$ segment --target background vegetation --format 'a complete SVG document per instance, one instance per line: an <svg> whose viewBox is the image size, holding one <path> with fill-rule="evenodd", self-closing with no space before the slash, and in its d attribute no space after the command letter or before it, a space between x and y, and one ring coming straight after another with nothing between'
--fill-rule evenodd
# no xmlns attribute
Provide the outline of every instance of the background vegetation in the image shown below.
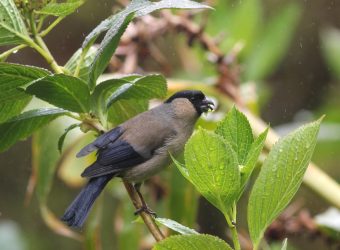
<svg viewBox="0 0 340 250"><path fill-rule="evenodd" d="M313 160L336 180L340 178L337 168L339 143L338 82L340 74L340 32L336 29L339 7L332 1L323 1L310 3L250 0L242 1L211 1L207 3L216 9L199 13L165 11L138 19L128 28L106 73L119 74L161 72L169 78L169 92L184 88L201 88L219 103L219 111L201 120L200 125L212 129L234 102L261 116L281 134L285 134L302 123L314 119L322 114L328 114L320 131L319 141ZM27 141L18 143L8 151L1 154L0 182L1 208L0 241L1 250L10 245L14 249L41 249L52 248L79 249L82 245L76 240L80 235L66 231L53 216L59 217L85 181L78 176L88 162L75 161L74 155L81 146L94 136L79 137L80 133L77 127L66 137L62 161L58 161L59 155L56 143L71 120L58 119ZM163 217L171 218L200 231L213 234L229 241L225 223L220 213L196 193L191 185L173 168L150 180L144 190L151 206ZM153 243L142 224L134 223L133 208L119 180L113 181L95 208L85 233L85 247L100 249L128 249L149 248ZM332 200L332 188L317 178L314 185L321 186L331 197L321 196L307 188L300 190L294 202L269 229L266 234L269 245L273 248L277 239L280 245L283 238L289 237L288 248L305 249L319 249L336 247L339 234L329 229L319 228L320 219L314 220L315 215L324 211L331 205L339 204L340 200ZM102 20L125 5L126 1L94 1L88 0L73 14L61 22L46 38L46 42L59 65L63 65L70 70L74 70L70 57L80 46L86 35ZM1 58L8 61L50 68L38 54L29 49L16 48L9 54L2 54ZM108 115L117 119L113 123L117 124L128 117L117 114L135 114L146 108L145 101L131 105L122 99L120 105ZM249 249L249 241L246 233L242 234L246 218L240 218L241 244ZM34 100L27 109L47 105ZM242 213L246 206L245 200L238 205ZM331 220L337 219L336 212L330 215ZM68 237L54 235L53 230ZM2 122L10 118L1 116ZM3 52L12 47L2 47ZM122 106L128 111L122 113ZM313 241L307 240L312 235ZM83 76L81 69L79 75Z"/></svg>

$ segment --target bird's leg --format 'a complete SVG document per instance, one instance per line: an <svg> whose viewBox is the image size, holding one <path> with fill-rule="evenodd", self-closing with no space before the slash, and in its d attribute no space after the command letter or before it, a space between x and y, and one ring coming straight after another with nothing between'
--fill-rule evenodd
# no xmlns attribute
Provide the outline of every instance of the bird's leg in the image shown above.
<svg viewBox="0 0 340 250"><path fill-rule="evenodd" d="M142 212L145 212L155 217L157 217L157 215L154 211L149 208L144 199L140 191L140 190L142 183L136 183L135 182L134 187L142 203L142 207L136 210L134 214L136 215Z"/></svg>

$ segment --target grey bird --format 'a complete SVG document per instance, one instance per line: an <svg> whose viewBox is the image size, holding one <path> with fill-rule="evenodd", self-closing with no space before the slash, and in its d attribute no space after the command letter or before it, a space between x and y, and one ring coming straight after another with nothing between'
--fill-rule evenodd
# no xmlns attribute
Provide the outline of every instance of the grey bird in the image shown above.
<svg viewBox="0 0 340 250"><path fill-rule="evenodd" d="M170 155L176 156L182 151L186 142L192 134L195 124L201 114L213 109L213 102L207 99L201 91L187 90L178 92L173 95L162 104L138 115L125 122L100 136L95 140L83 148L77 155L77 157L82 157L94 151L97 151L97 158L95 162L85 169L81 176L89 178L89 182L81 191L65 212L61 220L70 226L78 228L82 226L94 202L109 181L114 177L119 177L134 184L137 191L143 202L143 206L142 210L152 213L148 208L139 190L141 183L148 178L157 173L170 164L171 160Z"/></svg>

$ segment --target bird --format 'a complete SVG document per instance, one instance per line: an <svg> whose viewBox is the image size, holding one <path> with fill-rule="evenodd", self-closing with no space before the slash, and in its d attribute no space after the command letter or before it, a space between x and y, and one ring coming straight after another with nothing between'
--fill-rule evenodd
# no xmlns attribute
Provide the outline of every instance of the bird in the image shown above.
<svg viewBox="0 0 340 250"><path fill-rule="evenodd" d="M214 109L214 104L211 100L207 99L203 92L196 90L184 90L176 93L171 96L161 104L149 110L139 114L98 137L91 143L87 145L78 152L76 157L83 157L97 150L97 156L96 161L86 168L80 176L90 179L66 210L61 219L66 224L71 227L78 228L82 227L87 217L94 202L109 181L115 177L119 177L126 181L133 184L141 200L143 205L135 214L143 211L156 215L146 204L140 191L140 187L143 181L156 174L171 163L171 156L175 156L179 154L183 151L185 144L193 132L195 124L201 114Z"/></svg>

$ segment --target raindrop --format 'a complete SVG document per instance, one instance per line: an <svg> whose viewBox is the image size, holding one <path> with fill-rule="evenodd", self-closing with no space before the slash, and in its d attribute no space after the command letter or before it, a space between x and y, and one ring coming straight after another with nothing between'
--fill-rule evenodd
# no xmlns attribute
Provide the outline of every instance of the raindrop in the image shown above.
<svg viewBox="0 0 340 250"><path fill-rule="evenodd" d="M17 50L15 50L11 53L15 54L19 51Z"/></svg>

